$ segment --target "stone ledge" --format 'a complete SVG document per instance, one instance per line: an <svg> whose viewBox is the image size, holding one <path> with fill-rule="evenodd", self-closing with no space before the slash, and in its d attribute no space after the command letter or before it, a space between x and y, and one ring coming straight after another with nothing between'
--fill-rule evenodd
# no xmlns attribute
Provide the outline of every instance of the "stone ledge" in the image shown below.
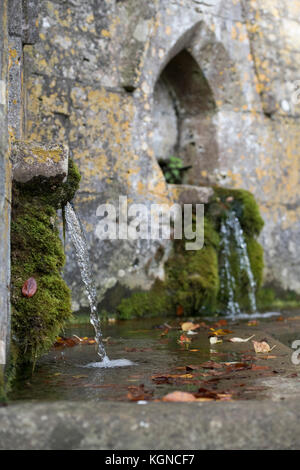
<svg viewBox="0 0 300 470"><path fill-rule="evenodd" d="M69 450L82 449L87 450L106 449L131 450L148 449L199 449L300 449L300 408L299 399L286 402L260 401L178 404L180 403L152 403L145 405L105 402L100 403L90 402L22 403L0 409L0 450L12 450L30 449L39 450Z"/></svg>
<svg viewBox="0 0 300 470"><path fill-rule="evenodd" d="M68 148L61 144L55 144L45 145L33 142L17 141L13 143L11 155L13 172L13 179L18 182L25 183L36 177L43 177L47 178L54 177L60 178L63 183L65 181L68 173Z"/></svg>
<svg viewBox="0 0 300 470"><path fill-rule="evenodd" d="M213 188L209 187L205 187L189 185L168 184L168 188L170 197L175 203L184 204L207 204L214 193Z"/></svg>

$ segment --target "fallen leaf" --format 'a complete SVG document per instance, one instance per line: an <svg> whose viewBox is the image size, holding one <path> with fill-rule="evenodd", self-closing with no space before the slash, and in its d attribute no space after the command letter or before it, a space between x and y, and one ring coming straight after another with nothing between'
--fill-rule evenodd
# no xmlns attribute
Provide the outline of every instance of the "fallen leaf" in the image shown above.
<svg viewBox="0 0 300 470"><path fill-rule="evenodd" d="M225 319L221 319L215 323L214 326L218 328L223 327L227 325L227 320Z"/></svg>
<svg viewBox="0 0 300 470"><path fill-rule="evenodd" d="M57 336L56 341L54 344L54 348L63 347L73 347L79 344L81 342L76 337L68 338L62 337L58 337Z"/></svg>
<svg viewBox="0 0 300 470"><path fill-rule="evenodd" d="M187 337L187 336L183 334L182 336L181 334L179 341L178 339L178 343L182 343L180 344L187 343L191 343L191 339Z"/></svg>
<svg viewBox="0 0 300 470"><path fill-rule="evenodd" d="M225 329L219 329L215 330L214 328L210 328L210 329L213 333L214 335L219 336L224 336L228 334L231 334L232 332L232 331Z"/></svg>
<svg viewBox="0 0 300 470"><path fill-rule="evenodd" d="M204 388L200 388L195 394L195 396L198 400L201 399L220 400L228 400L232 398L232 394L227 393L223 392L217 392L213 390L209 390Z"/></svg>
<svg viewBox="0 0 300 470"><path fill-rule="evenodd" d="M260 370L268 370L271 368L268 366L261 366L254 364L251 365L251 370L257 371Z"/></svg>
<svg viewBox="0 0 300 470"><path fill-rule="evenodd" d="M222 365L216 362L212 361L208 361L203 363L198 367L208 369L215 369L215 368L219 369L223 367Z"/></svg>
<svg viewBox="0 0 300 470"><path fill-rule="evenodd" d="M166 327L165 330L159 335L162 337L166 336L167 334L168 336L169 331L168 327L167 329Z"/></svg>
<svg viewBox="0 0 300 470"><path fill-rule="evenodd" d="M176 311L176 315L178 316L182 316L184 311L183 307L180 305L178 305Z"/></svg>
<svg viewBox="0 0 300 470"><path fill-rule="evenodd" d="M188 331L192 331L198 328L199 328L199 324L195 324L192 322L186 322L182 323L181 327L182 331L186 332Z"/></svg>
<svg viewBox="0 0 300 470"><path fill-rule="evenodd" d="M30 298L34 296L37 290L37 284L36 280L32 277L30 277L24 284L22 288L22 293L24 297Z"/></svg>
<svg viewBox="0 0 300 470"><path fill-rule="evenodd" d="M253 343L254 349L256 353L267 353L272 351L276 346L275 344L271 349L269 345L266 341L259 342L254 340L252 341Z"/></svg>
<svg viewBox="0 0 300 470"><path fill-rule="evenodd" d="M129 392L128 390L127 398L131 401L149 400L152 399L152 392L146 391L144 387L144 384L142 384L138 386L132 386L128 387Z"/></svg>
<svg viewBox="0 0 300 470"><path fill-rule="evenodd" d="M214 344L221 343L223 342L221 338L220 340L217 336L212 336L209 338L210 344Z"/></svg>
<svg viewBox="0 0 300 470"><path fill-rule="evenodd" d="M251 368L251 366L247 363L240 363L236 362L238 363L232 363L234 364L227 363L228 365L226 369L226 372L231 372L243 370Z"/></svg>
<svg viewBox="0 0 300 470"><path fill-rule="evenodd" d="M168 402L191 402L196 401L196 399L194 395L190 393L186 392L179 391L175 391L173 392L168 394L162 398L163 401Z"/></svg>
<svg viewBox="0 0 300 470"><path fill-rule="evenodd" d="M235 343L242 343L247 342L255 336L256 335L252 335L251 337L245 339L237 337L231 338L230 337L229 341Z"/></svg>
<svg viewBox="0 0 300 470"><path fill-rule="evenodd" d="M260 323L259 322L258 320L252 320L248 321L247 325L250 326L256 326Z"/></svg>

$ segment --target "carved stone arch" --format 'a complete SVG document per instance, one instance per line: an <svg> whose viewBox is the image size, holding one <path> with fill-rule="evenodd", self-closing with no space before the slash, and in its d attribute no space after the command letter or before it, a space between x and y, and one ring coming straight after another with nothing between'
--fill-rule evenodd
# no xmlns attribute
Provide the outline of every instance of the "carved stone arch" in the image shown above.
<svg viewBox="0 0 300 470"><path fill-rule="evenodd" d="M175 41L157 68L159 72L153 87L153 151L163 167L171 155L179 156L183 161L185 167L191 166L183 178L184 183L200 185L206 185L215 183L220 161L218 135L218 105L235 102L240 103L242 94L240 87L240 82L236 73L234 64L224 44L217 39L214 33L202 20L196 24ZM223 86L222 77L226 73L226 87Z"/></svg>

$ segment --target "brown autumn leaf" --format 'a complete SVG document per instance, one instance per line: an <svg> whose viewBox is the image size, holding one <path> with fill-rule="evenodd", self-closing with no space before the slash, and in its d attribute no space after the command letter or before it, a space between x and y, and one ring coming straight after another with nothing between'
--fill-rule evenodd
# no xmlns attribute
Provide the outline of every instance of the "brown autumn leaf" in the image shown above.
<svg viewBox="0 0 300 470"><path fill-rule="evenodd" d="M173 392L168 394L162 398L162 401L169 402L192 402L196 401L196 400L195 396L191 393L179 391L175 391Z"/></svg>
<svg viewBox="0 0 300 470"><path fill-rule="evenodd" d="M187 374L158 374L154 375L151 377L153 381L155 381L163 379L190 379L195 377L191 374L185 373Z"/></svg>
<svg viewBox="0 0 300 470"><path fill-rule="evenodd" d="M203 363L198 367L206 369L215 369L215 368L219 369L223 367L222 365L216 362L212 361L208 361Z"/></svg>
<svg viewBox="0 0 300 470"><path fill-rule="evenodd" d="M251 368L251 367L248 363L244 363L240 362L241 363L232 363L234 364L227 363L226 372L234 372Z"/></svg>
<svg viewBox="0 0 300 470"><path fill-rule="evenodd" d="M187 335L182 334L180 337L180 338L177 342L180 344L187 344L191 343L191 339L186 336Z"/></svg>
<svg viewBox="0 0 300 470"><path fill-rule="evenodd" d="M30 298L34 296L37 290L37 284L36 280L32 277L28 278L30 279L27 279L22 288L22 293L24 297Z"/></svg>
<svg viewBox="0 0 300 470"><path fill-rule="evenodd" d="M251 370L257 371L264 370L268 370L271 368L268 366L261 366L254 364L251 365Z"/></svg>
<svg viewBox="0 0 300 470"><path fill-rule="evenodd" d="M130 386L128 387L128 391L127 398L131 401L149 400L152 399L152 392L145 390L144 385L145 384L142 384L138 386Z"/></svg>
<svg viewBox="0 0 300 470"><path fill-rule="evenodd" d="M203 388L199 388L199 390L195 393L195 397L196 397L198 401L202 401L202 399L209 400L230 400L232 397L232 393L222 392L218 392L216 391Z"/></svg>
<svg viewBox="0 0 300 470"><path fill-rule="evenodd" d="M68 338L64 337L58 337L56 338L56 342L54 344L54 348L63 347L73 347L79 344L83 344L92 345L96 343L95 339L86 337L82 338L78 337L77 335L73 335L73 336Z"/></svg>
<svg viewBox="0 0 300 470"><path fill-rule="evenodd" d="M275 347L275 345L271 348L269 344L265 341L257 342L259 341L252 340L255 352L258 353L268 353L272 351Z"/></svg>
<svg viewBox="0 0 300 470"><path fill-rule="evenodd" d="M227 329L217 329L217 330L213 328L210 328L210 329L214 335L219 336L225 336L225 335L233 333L233 332Z"/></svg>
<svg viewBox="0 0 300 470"><path fill-rule="evenodd" d="M178 305L176 311L176 315L178 316L182 316L184 312L184 310L182 306L180 305Z"/></svg>
<svg viewBox="0 0 300 470"><path fill-rule="evenodd" d="M54 344L54 348L63 347L71 347L76 346L80 341L76 338L74 337L70 338L62 337L58 337L57 336L56 341Z"/></svg>
<svg viewBox="0 0 300 470"><path fill-rule="evenodd" d="M220 328L226 326L228 323L226 319L221 319L215 323L214 326L216 328Z"/></svg>
<svg viewBox="0 0 300 470"><path fill-rule="evenodd" d="M253 320L249 320L247 324L249 326L257 326L259 323L259 321L255 319Z"/></svg>

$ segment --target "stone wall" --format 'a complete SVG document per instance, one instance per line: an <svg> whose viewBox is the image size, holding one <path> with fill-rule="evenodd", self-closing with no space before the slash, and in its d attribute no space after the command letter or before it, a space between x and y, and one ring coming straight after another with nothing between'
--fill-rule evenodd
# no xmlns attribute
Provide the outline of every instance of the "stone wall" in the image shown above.
<svg viewBox="0 0 300 470"><path fill-rule="evenodd" d="M299 174L299 105L294 105L291 100L295 82L300 76L300 0L209 0L155 0L151 2L140 0L40 0L36 11L39 41L24 46L25 83L24 88L25 103L24 126L26 140L66 143L82 174L82 183L75 204L88 233L92 262L100 297L107 289L120 287L123 293L128 288L149 288L155 277L163 277L163 263L169 252L169 243L154 242L100 241L93 234L97 223L96 210L100 203L118 200L118 195L127 195L130 202L171 202L165 181L157 161L173 150L192 166L187 176L187 184L202 185L217 183L224 186L249 189L255 194L266 222L261 241L265 249L266 281L300 292L299 243L300 227ZM66 277L73 291L75 309L86 303L71 247L67 244L68 257ZM157 123L171 116L172 130L169 135L158 132ZM160 154L157 143L160 138L165 144L166 154ZM158 106L157 94L165 95Z"/></svg>
<svg viewBox="0 0 300 470"><path fill-rule="evenodd" d="M11 186L11 173L8 146L7 91L8 79L8 65L7 61L8 41L7 14L7 2L5 1L0 3L0 44L3 45L0 57L0 154L0 368L6 361L7 340L9 333L10 306L9 301L10 267L10 226ZM0 371L0 389L1 387L1 369Z"/></svg>

